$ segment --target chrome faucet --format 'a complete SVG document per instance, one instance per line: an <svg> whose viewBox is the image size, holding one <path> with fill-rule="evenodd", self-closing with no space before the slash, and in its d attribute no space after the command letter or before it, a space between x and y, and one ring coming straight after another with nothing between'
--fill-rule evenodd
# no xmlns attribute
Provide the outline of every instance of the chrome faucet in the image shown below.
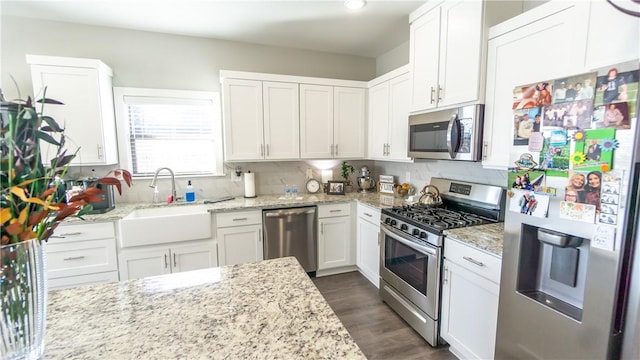
<svg viewBox="0 0 640 360"><path fill-rule="evenodd" d="M171 184L173 201L178 201L178 199L175 184L175 177L174 173L170 168L166 167L161 167L163 168L158 168L155 172L153 179L149 187L154 188L156 188L156 184L158 175L160 171L165 170L166 170L170 173L171 177ZM155 197L154 195L154 199L155 201Z"/></svg>

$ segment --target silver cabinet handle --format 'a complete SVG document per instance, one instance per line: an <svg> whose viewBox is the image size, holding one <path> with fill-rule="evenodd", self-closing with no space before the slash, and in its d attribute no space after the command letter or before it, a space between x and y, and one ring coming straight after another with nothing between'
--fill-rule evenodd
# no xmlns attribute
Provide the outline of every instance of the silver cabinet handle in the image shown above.
<svg viewBox="0 0 640 360"><path fill-rule="evenodd" d="M69 236L73 236L80 235L83 233L81 232L70 232L66 233L58 234L58 236L62 237Z"/></svg>
<svg viewBox="0 0 640 360"><path fill-rule="evenodd" d="M334 146L332 143L330 146L330 154L333 158L334 154Z"/></svg>
<svg viewBox="0 0 640 360"><path fill-rule="evenodd" d="M176 255L175 253L171 254L173 255L173 264L174 268L177 267Z"/></svg>
<svg viewBox="0 0 640 360"><path fill-rule="evenodd" d="M266 155L268 158L269 154L269 144L267 144L266 147Z"/></svg>
<svg viewBox="0 0 640 360"><path fill-rule="evenodd" d="M390 144L386 144L386 153L385 155L389 156L390 154Z"/></svg>
<svg viewBox="0 0 640 360"><path fill-rule="evenodd" d="M439 85L438 88L438 94L437 96L438 102L441 102L443 97L445 96L443 95L444 91L443 88Z"/></svg>
<svg viewBox="0 0 640 360"><path fill-rule="evenodd" d="M64 258L63 260L65 261L80 260L85 258L85 256L74 256L76 257L72 257Z"/></svg>
<svg viewBox="0 0 640 360"><path fill-rule="evenodd" d="M167 254L166 253L164 254L165 268L168 268Z"/></svg>
<svg viewBox="0 0 640 360"><path fill-rule="evenodd" d="M249 219L246 217L242 217L244 218L233 218L232 221L245 221Z"/></svg>
<svg viewBox="0 0 640 360"><path fill-rule="evenodd" d="M333 213L340 212L343 210L339 209L333 209L335 210L331 210L328 212Z"/></svg>
<svg viewBox="0 0 640 360"><path fill-rule="evenodd" d="M335 144L335 156L338 156L338 144Z"/></svg>
<svg viewBox="0 0 640 360"><path fill-rule="evenodd" d="M468 261L476 265L481 267L485 266L484 263L481 262L470 257L466 256L464 256L463 259Z"/></svg>
<svg viewBox="0 0 640 360"><path fill-rule="evenodd" d="M98 159L102 159L103 157L102 146L99 144L97 144L97 153Z"/></svg>
<svg viewBox="0 0 640 360"><path fill-rule="evenodd" d="M262 241L262 229L259 229L258 232L258 242L261 243Z"/></svg>
<svg viewBox="0 0 640 360"><path fill-rule="evenodd" d="M435 89L432 85L431 90L430 94L431 94L430 98L430 102L432 105L435 101Z"/></svg>
<svg viewBox="0 0 640 360"><path fill-rule="evenodd" d="M263 157L264 155L264 144L261 144L260 147L260 156Z"/></svg>
<svg viewBox="0 0 640 360"><path fill-rule="evenodd" d="M483 146L483 150L482 157L483 161L486 161L488 156L487 154L488 150L488 142L486 141L484 141Z"/></svg>
<svg viewBox="0 0 640 360"><path fill-rule="evenodd" d="M365 216L372 217L372 214L366 213L367 212L363 213Z"/></svg>
<svg viewBox="0 0 640 360"><path fill-rule="evenodd" d="M444 273L443 282L444 284L448 284L448 271L449 271L447 267L444 268Z"/></svg>

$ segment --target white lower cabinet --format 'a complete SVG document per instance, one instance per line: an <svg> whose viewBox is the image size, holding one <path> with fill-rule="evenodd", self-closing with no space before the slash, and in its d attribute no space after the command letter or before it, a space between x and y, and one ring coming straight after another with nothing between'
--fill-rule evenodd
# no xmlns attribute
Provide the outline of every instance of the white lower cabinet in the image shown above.
<svg viewBox="0 0 640 360"><path fill-rule="evenodd" d="M46 245L48 286L50 290L72 287L87 284L118 282L118 268L114 222L100 222L98 223L62 224L55 231Z"/></svg>
<svg viewBox="0 0 640 360"><path fill-rule="evenodd" d="M443 276L441 320L441 335L450 345L449 350L460 359L494 359L498 303L500 269L501 261L498 257L446 237L445 242Z"/></svg>
<svg viewBox="0 0 640 360"><path fill-rule="evenodd" d="M136 279L151 276L201 269L218 266L215 242L209 241L191 241L180 244L180 243L158 246L147 246L120 250L119 258L119 268L121 280Z"/></svg>
<svg viewBox="0 0 640 360"><path fill-rule="evenodd" d="M353 245L351 228L352 228L350 213L351 203L320 205L318 207L318 270L323 270L355 265L354 253L352 249Z"/></svg>
<svg viewBox="0 0 640 360"><path fill-rule="evenodd" d="M218 245L219 266L233 265L264 260L263 252L262 225L262 216L261 211L247 211L243 212L221 213L216 214L216 237Z"/></svg>
<svg viewBox="0 0 640 360"><path fill-rule="evenodd" d="M379 286L380 247L379 242L380 227L379 223L381 214L379 209L375 209L362 204L358 204L357 209L358 216L357 221L357 266L360 272L372 283L377 287Z"/></svg>

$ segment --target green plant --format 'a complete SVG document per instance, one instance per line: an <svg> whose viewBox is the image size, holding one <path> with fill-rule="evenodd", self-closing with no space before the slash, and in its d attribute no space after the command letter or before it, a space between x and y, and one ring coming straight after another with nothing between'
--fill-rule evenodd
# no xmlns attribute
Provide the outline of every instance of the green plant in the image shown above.
<svg viewBox="0 0 640 360"><path fill-rule="evenodd" d="M346 161L343 161L341 167L341 175L343 179L344 179L347 186L353 185L352 184L352 183L349 177L349 176L355 172L355 168L347 163Z"/></svg>
<svg viewBox="0 0 640 360"><path fill-rule="evenodd" d="M61 178L65 175L68 165L78 152L69 155L64 147L65 141L64 129L51 117L43 114L44 104L61 107L63 103L44 97L34 103L42 104L38 111L30 96L27 100L3 101L0 90L0 151L1 155L0 164L0 231L1 245L12 244L32 239L47 240L59 224L69 216L81 217L92 209L91 203L103 200L98 196L103 191L92 185L81 193L70 198L66 203L60 197L56 196L58 185L57 177ZM129 187L132 181L131 174L126 170L119 169L112 171L104 177L96 180L94 184L98 183L115 186L121 195L122 192L121 178ZM43 141L54 146L57 154L46 167L41 159L40 144Z"/></svg>

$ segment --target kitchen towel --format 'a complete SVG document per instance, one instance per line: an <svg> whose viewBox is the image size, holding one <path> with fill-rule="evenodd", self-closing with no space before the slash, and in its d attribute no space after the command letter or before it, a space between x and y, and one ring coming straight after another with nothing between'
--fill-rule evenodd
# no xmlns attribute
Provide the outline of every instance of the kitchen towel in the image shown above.
<svg viewBox="0 0 640 360"><path fill-rule="evenodd" d="M255 174L248 171L245 175L245 180L244 178L245 186L245 198L254 198L256 197L255 190Z"/></svg>

